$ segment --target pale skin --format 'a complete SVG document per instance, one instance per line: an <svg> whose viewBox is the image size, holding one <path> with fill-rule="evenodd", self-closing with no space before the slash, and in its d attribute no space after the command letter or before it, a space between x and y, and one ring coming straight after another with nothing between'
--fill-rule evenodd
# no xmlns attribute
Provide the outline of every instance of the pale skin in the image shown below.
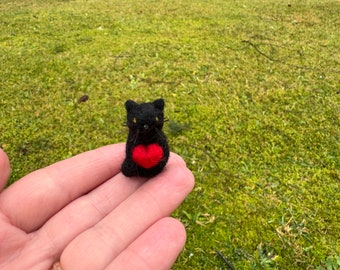
<svg viewBox="0 0 340 270"><path fill-rule="evenodd" d="M82 269L101 270L121 269L160 270L170 268L183 248L186 238L184 226L177 220L169 216L180 204L194 187L194 177L178 154L171 153L169 161L163 172L151 179L137 178L127 178L120 173L120 166L124 158L125 144L115 144L89 151L31 173L4 189L10 173L9 161L4 151L0 149L0 270L15 269L49 270L57 260L64 270Z"/></svg>

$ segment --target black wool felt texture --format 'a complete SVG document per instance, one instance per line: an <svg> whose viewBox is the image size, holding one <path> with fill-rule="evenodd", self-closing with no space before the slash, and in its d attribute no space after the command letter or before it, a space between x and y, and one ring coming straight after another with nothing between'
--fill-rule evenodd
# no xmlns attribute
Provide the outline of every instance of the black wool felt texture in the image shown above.
<svg viewBox="0 0 340 270"><path fill-rule="evenodd" d="M160 173L167 163L169 156L169 146L165 135L162 130L165 121L164 114L164 108L165 104L163 99L158 99L152 102L142 103L137 103L131 100L127 100L125 103L125 107L127 112L127 120L126 124L129 130L126 146L126 157L121 166L121 170L124 175L128 177L136 176L147 177L152 177Z"/></svg>

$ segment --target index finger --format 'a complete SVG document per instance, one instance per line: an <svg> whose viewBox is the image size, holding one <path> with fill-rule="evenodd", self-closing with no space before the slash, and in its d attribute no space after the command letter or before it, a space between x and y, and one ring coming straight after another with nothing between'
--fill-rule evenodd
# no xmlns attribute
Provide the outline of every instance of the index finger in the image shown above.
<svg viewBox="0 0 340 270"><path fill-rule="evenodd" d="M12 224L27 232L30 232L37 229L41 226L52 216L70 202L82 195L88 192L118 173L124 157L125 144L114 144L83 153L63 161L58 162L47 167L33 172L16 182L0 194L0 206L2 211L9 219Z"/></svg>

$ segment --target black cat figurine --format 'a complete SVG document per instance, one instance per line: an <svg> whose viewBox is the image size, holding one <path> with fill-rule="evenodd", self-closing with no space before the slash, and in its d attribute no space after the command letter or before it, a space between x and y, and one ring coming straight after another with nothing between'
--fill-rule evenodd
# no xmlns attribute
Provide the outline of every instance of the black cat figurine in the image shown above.
<svg viewBox="0 0 340 270"><path fill-rule="evenodd" d="M129 132L126 145L126 157L121 167L121 170L124 175L128 177L136 176L147 177L153 177L162 171L168 161L169 155L169 148L166 137L162 130L165 121L164 114L164 108L165 104L163 99L158 99L152 102L143 103L139 104L131 100L126 101L125 106L127 113L127 120L126 124L129 128Z"/></svg>

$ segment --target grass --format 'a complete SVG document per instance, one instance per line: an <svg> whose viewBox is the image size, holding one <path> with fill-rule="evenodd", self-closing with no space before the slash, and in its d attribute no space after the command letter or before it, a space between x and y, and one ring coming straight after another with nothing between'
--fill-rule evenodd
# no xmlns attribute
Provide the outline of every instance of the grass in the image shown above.
<svg viewBox="0 0 340 270"><path fill-rule="evenodd" d="M172 150L181 154L196 177L195 189L181 207L173 214L187 226L188 237L187 246L172 269L229 269L221 255L237 269L301 269L334 270L340 268L340 245L339 241L340 221L340 70L339 1L311 0L306 1L260 0L223 1L185 0L172 3L163 0L95 1L89 0L59 1L1 0L0 5L0 114L0 144L9 155L12 166L11 182L34 170L78 153L104 145L126 140L126 131L122 124L125 118L124 103L128 98L143 101L163 97L166 101L166 114L170 121L166 128ZM90 96L86 102L77 102L84 95Z"/></svg>

